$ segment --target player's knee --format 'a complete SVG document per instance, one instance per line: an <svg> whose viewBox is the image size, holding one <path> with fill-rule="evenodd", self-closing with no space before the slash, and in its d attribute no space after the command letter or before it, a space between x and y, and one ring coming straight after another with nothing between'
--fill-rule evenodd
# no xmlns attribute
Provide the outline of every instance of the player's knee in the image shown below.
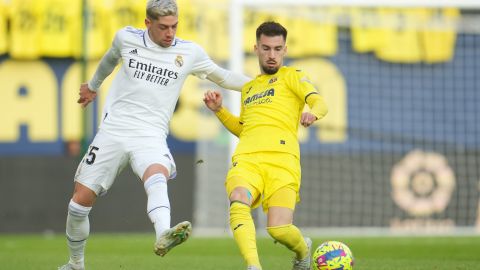
<svg viewBox="0 0 480 270"><path fill-rule="evenodd" d="M229 198L231 203L232 202L240 202L247 205L251 205L252 200L252 196L250 192L246 188L242 187L237 187L231 192Z"/></svg>
<svg viewBox="0 0 480 270"><path fill-rule="evenodd" d="M268 209L267 218L267 226L271 227L284 226L290 224L292 224L294 211L292 209L285 207L271 207Z"/></svg>
<svg viewBox="0 0 480 270"><path fill-rule="evenodd" d="M164 166L160 164L153 164L149 166L148 167L143 174L142 179L143 182L145 182L152 176L160 173L164 175L166 179L168 179L169 173L168 169Z"/></svg>
<svg viewBox="0 0 480 270"><path fill-rule="evenodd" d="M74 195L73 193L72 201L80 205L85 207L89 207L93 206L97 196L95 192L87 187L83 185L82 185L77 182L75 186Z"/></svg>

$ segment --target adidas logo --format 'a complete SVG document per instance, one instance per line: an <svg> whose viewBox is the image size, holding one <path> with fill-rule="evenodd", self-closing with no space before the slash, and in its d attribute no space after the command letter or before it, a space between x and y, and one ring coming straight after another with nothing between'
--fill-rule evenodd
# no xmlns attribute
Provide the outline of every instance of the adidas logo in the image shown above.
<svg viewBox="0 0 480 270"><path fill-rule="evenodd" d="M137 49L134 49L129 52L131 54L137 55L138 54Z"/></svg>

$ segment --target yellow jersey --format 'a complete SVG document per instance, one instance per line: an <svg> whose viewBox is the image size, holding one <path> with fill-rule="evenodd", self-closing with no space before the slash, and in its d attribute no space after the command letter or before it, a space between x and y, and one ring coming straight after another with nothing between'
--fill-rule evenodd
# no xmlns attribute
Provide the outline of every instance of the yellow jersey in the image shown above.
<svg viewBox="0 0 480 270"><path fill-rule="evenodd" d="M241 110L239 120L243 127L239 137L239 142L235 151L234 155L246 153L261 152L285 152L300 157L299 144L297 137L298 127L303 109L305 105L307 97L312 94L318 94L317 90L309 80L307 75L303 72L291 67L281 67L276 74L271 75L265 74L259 75L255 79L244 85L241 95Z"/></svg>

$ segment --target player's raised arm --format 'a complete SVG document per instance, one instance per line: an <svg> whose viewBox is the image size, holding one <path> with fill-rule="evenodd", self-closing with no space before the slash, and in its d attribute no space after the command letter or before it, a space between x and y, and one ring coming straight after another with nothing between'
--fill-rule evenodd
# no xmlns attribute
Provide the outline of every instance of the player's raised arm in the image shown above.
<svg viewBox="0 0 480 270"><path fill-rule="evenodd" d="M213 61L202 47L193 43L192 48L195 56L191 74L196 76L201 79L207 79L213 82L219 86L223 88L228 89L235 90L240 92L244 84L245 84L252 79L240 73L227 70L221 67Z"/></svg>
<svg viewBox="0 0 480 270"><path fill-rule="evenodd" d="M244 84L245 84L252 79L242 74L227 70L220 67L217 67L214 71L207 76L207 79L226 89L236 90L240 92Z"/></svg>
<svg viewBox="0 0 480 270"><path fill-rule="evenodd" d="M115 45L120 43L118 33L115 38L112 46L105 54L102 58L91 80L87 83L81 84L79 93L80 97L77 102L84 108L91 102L96 98L96 91L99 89L105 78L111 74L116 66L119 62L121 58L119 51L118 45Z"/></svg>
<svg viewBox="0 0 480 270"><path fill-rule="evenodd" d="M117 49L114 44L114 46L108 50L102 58L92 78L88 83L89 90L96 91L99 89L105 78L111 74L116 66L119 62L121 58L118 47ZM115 40L114 43L115 45Z"/></svg>
<svg viewBox="0 0 480 270"><path fill-rule="evenodd" d="M242 131L243 127L239 120L239 117L235 116L222 106L222 97L220 92L216 91L212 91L208 90L204 95L204 99L203 100L205 104L210 110L214 112L217 117L226 128L233 134L238 137Z"/></svg>

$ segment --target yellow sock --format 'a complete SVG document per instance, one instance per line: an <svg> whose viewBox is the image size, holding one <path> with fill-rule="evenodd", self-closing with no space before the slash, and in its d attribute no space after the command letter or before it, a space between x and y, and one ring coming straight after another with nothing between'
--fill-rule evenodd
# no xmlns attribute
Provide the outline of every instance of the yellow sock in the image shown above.
<svg viewBox="0 0 480 270"><path fill-rule="evenodd" d="M308 254L308 248L302 235L300 231L296 226L292 224L279 226L271 227L267 227L268 233L277 241L296 253L296 258L301 259L305 258Z"/></svg>
<svg viewBox="0 0 480 270"><path fill-rule="evenodd" d="M233 233L236 242L240 250L240 251L248 266L255 266L261 269L261 266L259 260L256 243L256 234L255 227L250 211L252 210L249 206L239 202L233 202L230 207L230 227Z"/></svg>

